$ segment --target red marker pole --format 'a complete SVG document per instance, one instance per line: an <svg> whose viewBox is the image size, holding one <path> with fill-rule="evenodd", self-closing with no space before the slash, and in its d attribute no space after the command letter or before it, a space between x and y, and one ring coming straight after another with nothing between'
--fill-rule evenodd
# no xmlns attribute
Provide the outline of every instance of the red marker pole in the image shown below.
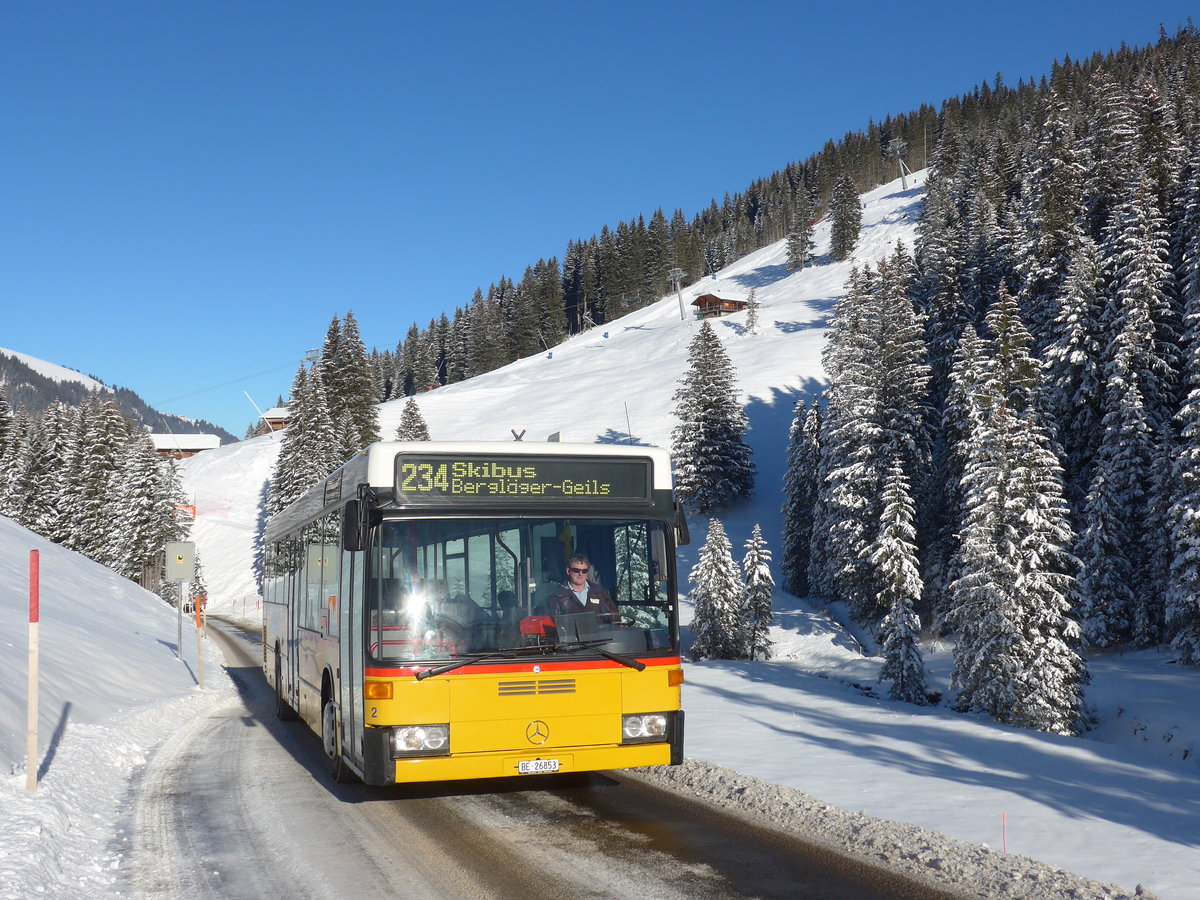
<svg viewBox="0 0 1200 900"><path fill-rule="evenodd" d="M37 738L38 716L38 630L40 614L40 575L39 550L30 550L29 624L28 689L27 748L27 791L36 792L38 776L38 742Z"/></svg>

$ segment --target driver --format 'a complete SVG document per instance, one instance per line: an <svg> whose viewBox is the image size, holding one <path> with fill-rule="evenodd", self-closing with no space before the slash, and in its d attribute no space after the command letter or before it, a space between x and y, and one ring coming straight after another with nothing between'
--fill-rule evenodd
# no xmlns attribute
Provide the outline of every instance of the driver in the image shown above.
<svg viewBox="0 0 1200 900"><path fill-rule="evenodd" d="M567 581L546 600L547 613L552 616L585 612L594 612L614 617L618 612L616 606L607 592L598 584L592 583L589 578L591 569L588 557L577 553L569 559L566 566Z"/></svg>

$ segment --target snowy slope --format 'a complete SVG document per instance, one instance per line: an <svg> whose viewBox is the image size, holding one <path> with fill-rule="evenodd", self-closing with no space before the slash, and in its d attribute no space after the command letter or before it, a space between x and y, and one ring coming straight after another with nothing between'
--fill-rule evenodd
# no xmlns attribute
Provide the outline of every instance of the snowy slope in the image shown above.
<svg viewBox="0 0 1200 900"><path fill-rule="evenodd" d="M96 380L71 369L52 363L12 350L0 347L0 355L11 357L21 362L35 372L51 380L62 382L77 382L89 390L108 390L107 386Z"/></svg>

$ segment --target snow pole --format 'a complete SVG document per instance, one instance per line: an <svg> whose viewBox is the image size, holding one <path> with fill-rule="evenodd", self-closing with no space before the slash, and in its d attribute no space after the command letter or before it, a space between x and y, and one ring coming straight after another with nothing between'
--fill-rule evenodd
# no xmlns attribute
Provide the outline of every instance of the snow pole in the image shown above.
<svg viewBox="0 0 1200 900"><path fill-rule="evenodd" d="M1003 853L1007 856L1007 845L1006 822L1006 812L1002 811L1001 815L1002 827L1002 845Z"/></svg>
<svg viewBox="0 0 1200 900"><path fill-rule="evenodd" d="M27 753L27 790L32 793L37 791L38 771L37 749L38 745L38 632L40 616L40 571L39 550L30 550L29 582L29 629L28 676Z"/></svg>

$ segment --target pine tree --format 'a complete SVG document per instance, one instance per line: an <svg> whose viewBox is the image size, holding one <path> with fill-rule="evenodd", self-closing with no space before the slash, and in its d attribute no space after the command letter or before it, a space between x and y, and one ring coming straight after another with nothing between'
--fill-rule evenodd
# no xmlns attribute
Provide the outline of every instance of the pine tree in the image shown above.
<svg viewBox="0 0 1200 900"><path fill-rule="evenodd" d="M783 487L784 503L781 511L783 518L780 567L783 575L783 589L796 596L807 596L809 588L808 571L818 489L818 470L820 458L820 440L821 416L818 400L814 397L807 411L803 401L797 401L790 431L786 470Z"/></svg>
<svg viewBox="0 0 1200 900"><path fill-rule="evenodd" d="M1106 321L1110 336L1105 352L1103 413L1088 493L1084 503L1078 553L1083 562L1080 617L1086 642L1095 646L1110 646L1130 639L1146 647L1160 639L1165 611L1158 561L1171 555L1161 541L1159 499L1153 491L1177 388L1178 354L1166 232L1147 176L1143 173L1124 201L1114 210L1107 230L1114 268L1114 285Z"/></svg>
<svg viewBox="0 0 1200 900"><path fill-rule="evenodd" d="M677 424L672 433L672 453L675 462L677 495L703 513L723 506L735 499L749 497L753 492L755 468L751 451L744 438L748 420L738 401L734 371L728 356L709 322L705 321L689 346L689 365L674 395Z"/></svg>
<svg viewBox="0 0 1200 900"><path fill-rule="evenodd" d="M56 473L51 468L51 439L43 418L25 425L22 441L16 445L9 468L5 493L0 500L0 513L26 528L36 531L39 522L44 522L54 515ZM24 412L23 406L18 414L18 420Z"/></svg>
<svg viewBox="0 0 1200 900"><path fill-rule="evenodd" d="M198 549L195 555L194 577L189 584L188 592L189 608L194 611L198 604L202 612L207 599L208 589L204 573L203 562Z"/></svg>
<svg viewBox="0 0 1200 900"><path fill-rule="evenodd" d="M1049 99L1049 111L1038 135L1032 170L1026 178L1023 230L1028 238L1015 249L1018 255L1017 268L1023 279L1020 298L1024 318L1034 333L1042 337L1048 330L1048 324L1059 313L1058 301L1081 238L1078 216L1081 210L1084 172L1084 166L1077 153L1071 112L1064 97L1054 96Z"/></svg>
<svg viewBox="0 0 1200 900"><path fill-rule="evenodd" d="M289 408L291 420L282 436L280 449L271 481L268 511L272 514L282 511L311 487L331 473L340 463L341 444L331 418L318 362L311 373L302 363L293 382Z"/></svg>
<svg viewBox="0 0 1200 900"><path fill-rule="evenodd" d="M756 298L756 291L752 288L748 297L747 304L746 329L748 333L753 335L758 334L759 329L758 316L758 312L761 305Z"/></svg>
<svg viewBox="0 0 1200 900"><path fill-rule="evenodd" d="M835 262L849 259L858 240L862 221L862 211L857 190L852 179L845 175L836 182L830 203L831 237L831 257Z"/></svg>
<svg viewBox="0 0 1200 900"><path fill-rule="evenodd" d="M1142 173L1114 212L1106 235L1105 256L1112 270L1112 292L1105 320L1109 342L1105 353L1105 381L1137 379L1151 430L1157 434L1174 413L1180 360L1178 311L1173 294L1173 274L1170 267L1170 242L1165 218L1159 209L1148 174Z"/></svg>
<svg viewBox="0 0 1200 900"><path fill-rule="evenodd" d="M1102 278L1097 248L1089 236L1075 228L1076 239L1070 245L1071 260L1058 302L1058 310L1051 323L1045 339L1047 345L1043 356L1042 403L1048 422L1054 424L1056 439L1062 447L1068 500L1074 508L1080 505L1091 477L1091 467L1097 447L1104 388L1100 366L1102 354Z"/></svg>
<svg viewBox="0 0 1200 900"><path fill-rule="evenodd" d="M927 424L929 368L924 359L923 331L905 287L909 282L899 251L896 259L881 263L878 276L857 272L852 274L846 296L838 300L831 323L832 331L822 359L832 381L828 395L828 433L823 451L828 457L828 468L821 485L829 524L829 545L836 557L834 576L837 598L847 601L858 622L875 623L888 611L880 605L880 578L866 560L866 547L878 529L883 481L888 467L898 460L907 471L929 472L931 455Z"/></svg>
<svg viewBox="0 0 1200 900"><path fill-rule="evenodd" d="M409 397L403 408L400 421L394 438L399 441L427 441L431 439L427 425L414 398Z"/></svg>
<svg viewBox="0 0 1200 900"><path fill-rule="evenodd" d="M14 416L11 406L6 398L3 383L0 383L0 492L3 491L5 473L1 462L8 456L10 447L14 440Z"/></svg>
<svg viewBox="0 0 1200 900"><path fill-rule="evenodd" d="M47 409L41 418L39 426L43 430L42 455L37 467L45 473L38 488L41 497L38 503L39 512L32 518L27 527L55 543L74 546L77 523L73 500L78 491L73 479L81 464L81 447L80 410L55 400Z"/></svg>
<svg viewBox="0 0 1200 900"><path fill-rule="evenodd" d="M1186 664L1200 665L1200 151L1196 152L1189 171L1185 212L1181 226L1182 259L1180 277L1184 327L1181 381L1187 394L1175 421L1179 436L1169 497L1171 504L1167 518L1171 550L1164 611L1165 623L1172 648Z"/></svg>
<svg viewBox="0 0 1200 900"><path fill-rule="evenodd" d="M157 584L157 574L162 549L167 542L186 539L187 527L180 522L176 507L186 502L173 460L160 458L147 435L139 435L129 442L121 452L117 474L108 501L109 513L114 525L105 554L112 568L120 574L149 588Z"/></svg>
<svg viewBox="0 0 1200 900"><path fill-rule="evenodd" d="M1003 723L1063 734L1077 734L1085 724L1082 686L1089 676L1077 650L1079 626L1068 616L1073 605L1075 562L1068 552L1073 536L1063 495L1061 467L1040 424L1036 384L1028 383L1027 334L1003 296L989 322L995 330L987 348L993 362L975 369L987 378L962 399L974 408L960 417L969 427L959 451L965 461L963 477L965 514L956 564L957 578L950 584L948 620L959 631L952 685L958 693L958 708L984 711Z"/></svg>
<svg viewBox="0 0 1200 900"><path fill-rule="evenodd" d="M769 660L772 643L770 639L770 626L773 618L772 601L775 584L770 572L771 553L767 548L759 525L755 524L751 537L744 546L746 552L742 564L744 591L744 612L746 631L746 656L751 660Z"/></svg>
<svg viewBox="0 0 1200 900"><path fill-rule="evenodd" d="M13 489L12 484L30 432L31 425L26 407L22 404L12 416L6 447L0 457L0 514L20 522L18 510L22 508L27 495L21 490Z"/></svg>
<svg viewBox="0 0 1200 900"><path fill-rule="evenodd" d="M732 556L732 548L721 522L712 517L705 543L699 552L698 559L689 576L694 613L691 626L693 641L691 652L693 659L742 659L745 653L744 608L742 583Z"/></svg>
<svg viewBox="0 0 1200 900"><path fill-rule="evenodd" d="M787 237L787 268L792 271L803 268L811 257L814 237L814 227L812 223L814 212L811 197L802 183L797 190Z"/></svg>
<svg viewBox="0 0 1200 900"><path fill-rule="evenodd" d="M869 547L869 559L880 571L883 587L879 602L889 610L880 624L879 637L885 660L879 679L891 681L890 695L892 699L922 705L927 704L924 663L918 645L920 621L914 609L923 589L917 563L913 504L908 481L899 465L893 464L884 483L883 512L879 534Z"/></svg>
<svg viewBox="0 0 1200 900"><path fill-rule="evenodd" d="M378 399L370 359L366 352L355 317L351 311L347 311L343 319L333 318L322 350L320 370L329 407L330 418L337 423L344 409L349 413L356 435L350 454L379 440L378 415Z"/></svg>
<svg viewBox="0 0 1200 900"><path fill-rule="evenodd" d="M70 476L78 488L72 528L65 545L107 566L114 562L106 557L106 551L111 546L113 524L108 514L108 496L113 489L118 457L131 435L130 426L111 399L102 400L94 393L80 411L81 446L87 450L78 454Z"/></svg>

